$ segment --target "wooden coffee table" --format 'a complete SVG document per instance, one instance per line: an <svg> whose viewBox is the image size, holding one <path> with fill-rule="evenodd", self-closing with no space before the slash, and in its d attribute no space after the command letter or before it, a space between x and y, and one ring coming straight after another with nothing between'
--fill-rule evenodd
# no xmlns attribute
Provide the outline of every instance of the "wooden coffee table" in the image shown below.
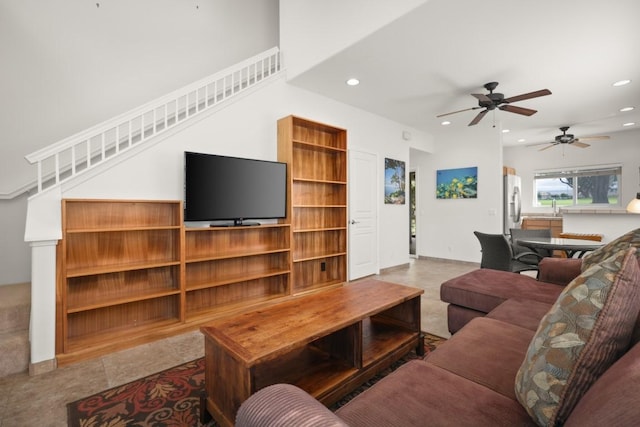
<svg viewBox="0 0 640 427"><path fill-rule="evenodd" d="M205 395L201 407L203 418L210 414L223 426L233 426L238 407L254 392L269 385L283 382L297 385L326 405L330 405L371 377L413 349L422 354L420 315L420 296L424 290L372 279L368 279L326 291L297 298L259 310L219 319L201 328L205 338Z"/></svg>

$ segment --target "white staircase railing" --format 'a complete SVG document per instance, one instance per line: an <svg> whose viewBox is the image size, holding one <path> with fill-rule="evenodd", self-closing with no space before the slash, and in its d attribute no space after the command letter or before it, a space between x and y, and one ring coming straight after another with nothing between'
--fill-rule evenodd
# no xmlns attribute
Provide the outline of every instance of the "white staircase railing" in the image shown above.
<svg viewBox="0 0 640 427"><path fill-rule="evenodd" d="M51 145L26 156L29 163L37 165L37 192L56 186L109 160L151 138L160 135L186 120L214 107L277 74L281 69L279 49L276 47L269 50L130 111Z"/></svg>

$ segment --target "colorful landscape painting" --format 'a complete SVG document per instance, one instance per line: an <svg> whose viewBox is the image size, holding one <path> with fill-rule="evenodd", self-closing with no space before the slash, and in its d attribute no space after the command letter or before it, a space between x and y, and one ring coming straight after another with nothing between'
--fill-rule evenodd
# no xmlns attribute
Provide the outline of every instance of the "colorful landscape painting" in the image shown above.
<svg viewBox="0 0 640 427"><path fill-rule="evenodd" d="M384 193L384 204L405 204L405 162L403 161L385 158L385 170Z"/></svg>
<svg viewBox="0 0 640 427"><path fill-rule="evenodd" d="M441 199L477 198L477 167L468 167L466 168L449 169L441 170L437 170L436 185L436 198Z"/></svg>

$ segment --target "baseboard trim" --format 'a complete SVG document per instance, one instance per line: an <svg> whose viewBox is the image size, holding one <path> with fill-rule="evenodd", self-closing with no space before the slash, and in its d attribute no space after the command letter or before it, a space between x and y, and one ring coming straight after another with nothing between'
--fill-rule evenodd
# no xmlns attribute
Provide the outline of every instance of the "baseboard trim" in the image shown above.
<svg viewBox="0 0 640 427"><path fill-rule="evenodd" d="M384 268L380 270L380 274L385 273L386 273L399 269L405 269L410 267L410 263L403 263L405 264L400 264L398 265L385 268Z"/></svg>
<svg viewBox="0 0 640 427"><path fill-rule="evenodd" d="M419 254L418 259L429 260L440 262L443 262L455 264L459 264L473 266L477 266L479 269L480 263L467 261L458 260L443 258L424 256L420 255Z"/></svg>
<svg viewBox="0 0 640 427"><path fill-rule="evenodd" d="M52 359L34 363L29 363L29 375L34 376L53 371L57 368L57 364L56 359Z"/></svg>

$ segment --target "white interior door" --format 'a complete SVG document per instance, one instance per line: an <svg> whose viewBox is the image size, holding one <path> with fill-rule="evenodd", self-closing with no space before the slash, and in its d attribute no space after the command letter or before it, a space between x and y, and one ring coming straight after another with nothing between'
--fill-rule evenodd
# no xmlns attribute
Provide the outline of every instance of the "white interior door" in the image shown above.
<svg viewBox="0 0 640 427"><path fill-rule="evenodd" d="M377 258L378 250L377 223L377 155L359 151L349 150L349 257L349 281L362 277L378 273L378 262Z"/></svg>

